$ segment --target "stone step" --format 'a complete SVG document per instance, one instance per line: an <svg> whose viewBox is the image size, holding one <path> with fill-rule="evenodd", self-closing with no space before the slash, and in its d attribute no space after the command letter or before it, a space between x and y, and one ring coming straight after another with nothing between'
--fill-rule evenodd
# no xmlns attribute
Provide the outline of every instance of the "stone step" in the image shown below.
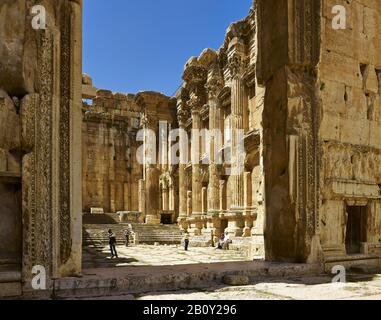
<svg viewBox="0 0 381 320"><path fill-rule="evenodd" d="M125 240L124 231L130 224L133 232L136 236L139 243L149 244L153 244L157 243L162 244L180 244L183 236L180 228L176 225L152 225L120 223L116 224L84 224L83 243L85 245L96 243L108 243L108 238L107 231L111 228L116 235L118 242L121 239ZM135 239L130 238L132 243L133 243Z"/></svg>

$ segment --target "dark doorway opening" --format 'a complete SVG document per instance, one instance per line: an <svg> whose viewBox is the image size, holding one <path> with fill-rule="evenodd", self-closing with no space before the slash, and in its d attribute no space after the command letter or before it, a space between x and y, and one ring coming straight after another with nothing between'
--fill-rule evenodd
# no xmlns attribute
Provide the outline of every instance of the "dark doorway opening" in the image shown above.
<svg viewBox="0 0 381 320"><path fill-rule="evenodd" d="M221 219L221 231L224 232L225 232L225 230L228 226L228 221L227 219L223 219L222 221Z"/></svg>
<svg viewBox="0 0 381 320"><path fill-rule="evenodd" d="M172 214L161 214L161 224L163 224L167 225L172 224Z"/></svg>
<svg viewBox="0 0 381 320"><path fill-rule="evenodd" d="M347 206L347 219L346 238L345 242L346 246L346 250L347 254L356 254L361 253L361 243L367 241L366 236L366 219L367 215L366 212L367 206Z"/></svg>
<svg viewBox="0 0 381 320"><path fill-rule="evenodd" d="M13 271L21 269L22 257L22 232L21 197L21 184L18 183L19 179L10 174L2 176L0 171L0 272L3 270L9 270Z"/></svg>

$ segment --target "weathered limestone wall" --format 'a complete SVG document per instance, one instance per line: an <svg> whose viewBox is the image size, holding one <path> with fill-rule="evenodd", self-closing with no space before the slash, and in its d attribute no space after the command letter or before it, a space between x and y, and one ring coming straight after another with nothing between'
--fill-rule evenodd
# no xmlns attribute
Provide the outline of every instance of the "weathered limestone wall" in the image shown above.
<svg viewBox="0 0 381 320"><path fill-rule="evenodd" d="M323 205L320 210L321 222L320 229L322 246L326 256L346 254L345 242L347 215L347 206L366 206L367 216L367 237L362 253L381 253L381 199L379 187L381 183L381 29L381 2L369 0L341 1L325 1L323 3L322 28L322 45L319 75L321 106L321 122L319 130L319 139L321 147L322 163L320 169ZM331 8L335 4L345 6L347 13L347 28L343 30L333 30Z"/></svg>
<svg viewBox="0 0 381 320"><path fill-rule="evenodd" d="M352 236L346 231L350 228L361 237L361 249L359 255L380 254L380 173L380 53L381 3L374 1L312 1L302 4L298 1L288 0L281 4L271 1L257 1L259 58L257 64L258 82L266 88L263 118L264 133L265 217L265 254L267 260L311 262L327 261L331 258L346 260L350 253L346 245ZM343 30L335 30L332 26L332 9L337 3L346 7L347 27ZM351 227L349 210L361 210L365 216L365 231L360 231L361 221ZM277 59L270 59L266 52L276 52Z"/></svg>
<svg viewBox="0 0 381 320"><path fill-rule="evenodd" d="M317 231L318 218L316 214L318 209L317 190L318 186L316 140L317 105L315 68L319 58L320 26L320 1L316 0L301 3L293 0L281 1L256 1L258 20L258 42L259 52L257 66L257 74L259 83L266 88L263 119L264 135L263 147L264 151L265 199L266 207L264 232L265 236L265 255L267 260L290 261L302 262L315 259L310 252L315 252L312 248Z"/></svg>
<svg viewBox="0 0 381 320"><path fill-rule="evenodd" d="M136 136L140 123L140 110L134 101L135 95L114 94L106 90L98 90L91 106L84 104L83 113L84 120L82 127L83 143L82 147L83 163L83 212L90 212L90 208L103 208L104 212L114 213L120 211L139 211L139 199L138 195L139 181L143 175L142 167L137 161L136 154L138 146Z"/></svg>
<svg viewBox="0 0 381 320"><path fill-rule="evenodd" d="M46 268L48 290L52 289L51 279L81 272L81 135L81 82L82 0L70 1L66 0L52 1L43 0L38 3L44 6L48 17L46 30L34 30L31 25L32 17L30 11L35 2L30 0L4 1L0 2L0 101L2 122L0 132L1 165L0 182L0 204L2 219L15 232L11 235L14 245L7 248L18 257L0 267L15 273L22 271L19 279L23 281L25 293L30 290L30 280L33 276L31 268L37 264ZM0 295L21 294L21 283L16 283L14 276L11 283L5 283L6 292L2 292L3 285L0 286ZM0 242L6 244L3 235L7 236L7 232L0 232ZM0 257L5 252L1 246ZM22 236L19 234L22 220ZM19 195L22 188L22 203Z"/></svg>

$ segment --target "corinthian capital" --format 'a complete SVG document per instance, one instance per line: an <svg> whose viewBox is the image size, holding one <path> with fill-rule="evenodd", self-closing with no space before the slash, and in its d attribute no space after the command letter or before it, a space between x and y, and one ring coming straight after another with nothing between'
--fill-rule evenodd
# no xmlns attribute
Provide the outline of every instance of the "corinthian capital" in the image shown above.
<svg viewBox="0 0 381 320"><path fill-rule="evenodd" d="M177 112L177 116L180 127L185 127L187 122L188 121L190 117L189 110L187 110L184 108L179 108Z"/></svg>
<svg viewBox="0 0 381 320"><path fill-rule="evenodd" d="M191 108L192 112L195 111L200 111L205 102L205 100L203 96L195 95L197 94L192 94L190 99L188 103L189 107Z"/></svg>
<svg viewBox="0 0 381 320"><path fill-rule="evenodd" d="M236 53L235 53L230 56L228 61L228 65L232 78L235 78L240 77L243 75L245 68L245 60L242 54Z"/></svg>
<svg viewBox="0 0 381 320"><path fill-rule="evenodd" d="M187 84L191 91L196 91L205 85L207 78L207 71L204 67L197 65L189 65L191 66L187 66L185 70L183 75L183 79Z"/></svg>
<svg viewBox="0 0 381 320"><path fill-rule="evenodd" d="M224 81L221 73L219 69L217 68L209 72L208 79L207 83L205 87L209 96L209 98L213 99L217 98L224 86Z"/></svg>

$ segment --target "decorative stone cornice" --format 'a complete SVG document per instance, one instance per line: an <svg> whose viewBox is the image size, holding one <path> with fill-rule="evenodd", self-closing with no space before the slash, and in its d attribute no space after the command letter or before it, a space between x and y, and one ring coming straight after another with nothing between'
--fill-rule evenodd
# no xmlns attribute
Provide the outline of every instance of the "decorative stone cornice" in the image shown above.
<svg viewBox="0 0 381 320"><path fill-rule="evenodd" d="M224 87L221 91L218 96L219 101L222 102L225 100L230 98L231 94L231 88L229 86L225 86L227 87Z"/></svg>
<svg viewBox="0 0 381 320"><path fill-rule="evenodd" d="M245 82L247 87L250 88L254 86L255 86L256 82L256 66L254 65L250 65L245 72L243 76L243 78Z"/></svg>
<svg viewBox="0 0 381 320"><path fill-rule="evenodd" d="M187 66L185 70L183 75L183 79L187 84L188 88L189 87L190 91L195 91L200 88L204 86L207 80L207 71L204 67L197 65L189 65L191 66Z"/></svg>

